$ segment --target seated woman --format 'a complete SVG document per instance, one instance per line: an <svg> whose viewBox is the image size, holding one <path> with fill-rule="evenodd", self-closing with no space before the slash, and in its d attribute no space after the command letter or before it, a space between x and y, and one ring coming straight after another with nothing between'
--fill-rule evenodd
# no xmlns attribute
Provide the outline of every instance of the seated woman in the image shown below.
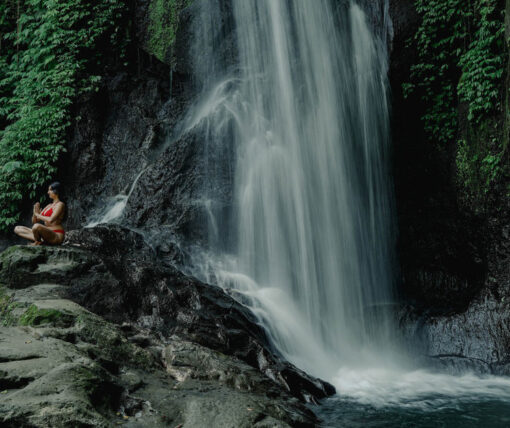
<svg viewBox="0 0 510 428"><path fill-rule="evenodd" d="M16 226L14 232L21 237L35 242L32 245L41 245L42 243L54 245L58 245L62 243L65 236L65 232L62 225L65 213L65 204L60 200L61 188L60 183L56 182L50 185L48 189L48 194L53 202L45 207L42 211L38 202L34 205L32 218L33 228L22 226ZM38 222L43 221L44 225Z"/></svg>

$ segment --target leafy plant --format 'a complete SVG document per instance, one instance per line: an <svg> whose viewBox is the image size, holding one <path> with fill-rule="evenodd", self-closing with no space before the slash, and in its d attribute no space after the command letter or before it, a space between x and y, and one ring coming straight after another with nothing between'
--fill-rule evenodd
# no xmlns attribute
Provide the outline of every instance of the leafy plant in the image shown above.
<svg viewBox="0 0 510 428"><path fill-rule="evenodd" d="M497 115L501 114L503 79L508 54L504 42L504 12L501 0L415 0L416 9L421 17L420 27L408 45L416 48L418 59L411 69L411 80L403 84L404 96L417 95L425 107L422 119L427 137L443 146L457 142L457 170L463 186L485 193L501 172L501 160L504 155L505 148L500 141L487 131ZM459 104L465 104L467 123L459 130Z"/></svg>
<svg viewBox="0 0 510 428"><path fill-rule="evenodd" d="M502 16L497 12L497 2L492 0L480 0L477 6L477 18L478 27L468 47L459 58L459 66L462 72L457 88L460 99L469 105L468 120L478 122L487 115L501 107L500 98L500 89L505 63L504 28Z"/></svg>
<svg viewBox="0 0 510 428"><path fill-rule="evenodd" d="M120 0L106 0L99 2L60 0L19 0L16 5L16 17L12 19L14 2L3 3L3 7L11 11L11 19L0 21L4 42L11 48L0 54L0 124L4 123L4 128L0 133L0 228L4 230L18 220L21 200L26 197L34 198L38 190L56 174L56 163L65 146L66 133L71 123L70 108L78 95L98 88L101 78L100 65L103 60L98 45L105 44L122 46L119 23L122 17L124 5Z"/></svg>

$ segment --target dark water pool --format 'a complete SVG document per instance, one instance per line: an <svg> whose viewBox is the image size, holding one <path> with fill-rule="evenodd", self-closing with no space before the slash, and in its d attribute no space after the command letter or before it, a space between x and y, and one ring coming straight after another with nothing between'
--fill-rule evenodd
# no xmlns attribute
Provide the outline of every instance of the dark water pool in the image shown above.
<svg viewBox="0 0 510 428"><path fill-rule="evenodd" d="M510 378L506 377L468 373L457 375L420 369L412 370L369 368L342 368L331 380L337 391L337 395L324 400L320 406L314 409L322 421L322 427L335 427L371 428L375 427L448 428L510 428Z"/></svg>
<svg viewBox="0 0 510 428"><path fill-rule="evenodd" d="M324 400L321 407L314 410L322 420L321 427L350 427L357 428L386 427L439 428L510 428L510 402L506 400L490 399L486 400L482 397L477 397L458 399L437 395L422 398L420 402L402 402L400 406L394 405L383 407L359 403L351 399L341 398L337 396Z"/></svg>

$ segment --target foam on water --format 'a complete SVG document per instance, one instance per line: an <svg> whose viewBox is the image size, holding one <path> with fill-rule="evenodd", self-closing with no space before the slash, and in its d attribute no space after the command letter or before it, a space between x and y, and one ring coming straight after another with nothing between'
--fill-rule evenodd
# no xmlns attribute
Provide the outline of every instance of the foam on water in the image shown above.
<svg viewBox="0 0 510 428"><path fill-rule="evenodd" d="M361 404L369 405L381 408L391 406L415 408L425 411L438 411L443 406L449 407L456 402L460 401L469 402L478 402L486 400L498 400L510 402L510 379L496 376L482 376L470 373L455 376L442 373L423 370L403 370L395 368L344 368L340 369L332 380L339 396L351 399Z"/></svg>

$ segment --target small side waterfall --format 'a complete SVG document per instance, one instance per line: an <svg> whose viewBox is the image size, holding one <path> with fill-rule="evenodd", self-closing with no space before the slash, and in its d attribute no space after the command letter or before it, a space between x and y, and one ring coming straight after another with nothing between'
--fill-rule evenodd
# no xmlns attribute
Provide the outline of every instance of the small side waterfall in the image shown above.
<svg viewBox="0 0 510 428"><path fill-rule="evenodd" d="M293 362L315 374L330 377L340 362L360 362L360 354L374 347L379 356L394 334L387 308L393 301L394 235L391 186L388 167L388 145L387 54L385 40L373 32L362 9L354 2L311 1L233 0L233 8L238 55L237 67L219 67L215 52L209 52L216 29L213 22L207 39L208 19L202 20L197 42L202 47L196 79L204 86L203 101L192 111L188 121L190 127L202 127L208 158L219 161L210 164L210 187L204 190L210 213L210 265L200 273L224 287L236 290L258 315L282 353ZM224 179L227 170L232 190L231 208L227 212L216 196L214 183ZM202 2L203 17L218 16L219 1Z"/></svg>
<svg viewBox="0 0 510 428"><path fill-rule="evenodd" d="M118 194L110 198L109 202L98 211L93 213L85 227L94 227L99 224L104 223L114 223L118 222L122 215L128 201L132 194L139 179L145 171L143 168L136 176L127 193L126 192Z"/></svg>

